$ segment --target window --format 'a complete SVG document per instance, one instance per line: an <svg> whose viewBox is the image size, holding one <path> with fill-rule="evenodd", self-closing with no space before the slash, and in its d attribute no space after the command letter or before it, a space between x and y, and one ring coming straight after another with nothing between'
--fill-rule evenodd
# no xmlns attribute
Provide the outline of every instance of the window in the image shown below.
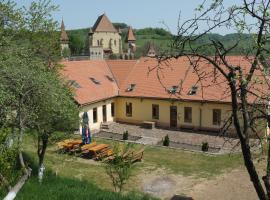
<svg viewBox="0 0 270 200"><path fill-rule="evenodd" d="M70 86L77 88L81 88L81 86L74 80L69 80L68 83Z"/></svg>
<svg viewBox="0 0 270 200"><path fill-rule="evenodd" d="M88 78L94 83L96 84L100 84L100 81L99 81L92 77Z"/></svg>
<svg viewBox="0 0 270 200"><path fill-rule="evenodd" d="M220 125L221 123L221 109L213 109L213 125Z"/></svg>
<svg viewBox="0 0 270 200"><path fill-rule="evenodd" d="M100 44L98 39L97 42L97 46L101 45Z"/></svg>
<svg viewBox="0 0 270 200"><path fill-rule="evenodd" d="M172 86L169 90L168 88L168 92L172 94L175 94L178 88L178 86Z"/></svg>
<svg viewBox="0 0 270 200"><path fill-rule="evenodd" d="M152 118L155 119L159 119L159 105L153 104L152 107Z"/></svg>
<svg viewBox="0 0 270 200"><path fill-rule="evenodd" d="M97 108L93 108L93 123L96 123L98 121L97 116Z"/></svg>
<svg viewBox="0 0 270 200"><path fill-rule="evenodd" d="M135 88L136 84L130 84L127 89L126 91L129 92L133 91Z"/></svg>
<svg viewBox="0 0 270 200"><path fill-rule="evenodd" d="M111 103L111 116L114 117L115 115L115 104L113 103Z"/></svg>
<svg viewBox="0 0 270 200"><path fill-rule="evenodd" d="M192 86L188 94L191 95L195 95L197 93L198 87L199 86L194 86L196 85Z"/></svg>
<svg viewBox="0 0 270 200"><path fill-rule="evenodd" d="M126 116L131 117L132 115L132 103L126 103Z"/></svg>
<svg viewBox="0 0 270 200"><path fill-rule="evenodd" d="M116 47L117 43L116 45L116 40L114 40L114 44Z"/></svg>
<svg viewBox="0 0 270 200"><path fill-rule="evenodd" d="M192 107L185 107L184 110L184 122L189 123L193 122L192 121Z"/></svg>
<svg viewBox="0 0 270 200"><path fill-rule="evenodd" d="M114 80L111 76L107 75L106 76L106 77L109 81L114 82Z"/></svg>

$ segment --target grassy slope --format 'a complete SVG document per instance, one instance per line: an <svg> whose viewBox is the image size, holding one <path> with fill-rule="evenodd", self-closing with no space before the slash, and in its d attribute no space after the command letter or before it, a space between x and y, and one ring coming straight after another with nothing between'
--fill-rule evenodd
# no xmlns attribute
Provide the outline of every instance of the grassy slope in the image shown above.
<svg viewBox="0 0 270 200"><path fill-rule="evenodd" d="M87 194L91 196L93 195L99 197L96 199L102 199L96 192L111 196L112 198L121 199L115 194L107 191L112 189L111 183L109 178L106 174L102 164L68 155L55 153L56 147L55 145L51 145L48 149L45 160L45 164L48 176L45 180L44 187L39 185L35 176L31 178L18 197L18 199L40 199L49 195L51 197L56 196L56 199L62 198L66 199L70 194L70 199L74 199L75 195L79 199L85 199ZM209 177L217 175L225 171L236 167L242 164L242 159L240 155L235 155L231 156L227 155L217 156L211 156L199 153L193 153L177 150L146 146L145 148L144 159L142 163L136 163L132 178L128 182L124 189L128 192L138 191L140 190L138 176L142 172L148 170L150 172L156 169L160 168L164 169L168 173L187 175L191 175L198 178L203 177ZM32 138L28 137L24 146L24 150L29 157L36 163L36 147ZM96 139L100 143L110 143L112 141ZM123 197L122 199L135 199L138 197L134 197L131 193L129 197ZM134 145L134 148L142 148L142 145ZM110 199L104 197L103 199Z"/></svg>
<svg viewBox="0 0 270 200"><path fill-rule="evenodd" d="M172 39L168 32L166 35L162 34L160 36L160 32L155 32L155 30L148 30L149 28L139 29L135 30L136 44L137 46L136 57L140 57L146 50L147 46L146 44L150 42L154 44L156 48L158 48L161 53L166 52L170 50L170 46L172 42ZM214 34L210 33L199 39L193 46L194 47L200 46L207 43L211 40L217 40L222 42L227 48L233 46L239 38L239 34L228 34L223 36L218 34ZM68 33L71 37L71 43L82 43L80 44L69 44L72 46L85 46L86 39L88 34L89 28L83 29L69 30ZM244 54L243 50L248 48L252 41L252 35L245 34L241 35L239 46L230 53L232 54L237 55ZM212 55L215 50L207 45L202 50L204 53ZM124 42L126 35L126 28L122 33L123 42ZM124 47L122 48L126 49L126 45L123 43ZM78 39L74 39L75 36ZM75 54L79 54L78 52Z"/></svg>

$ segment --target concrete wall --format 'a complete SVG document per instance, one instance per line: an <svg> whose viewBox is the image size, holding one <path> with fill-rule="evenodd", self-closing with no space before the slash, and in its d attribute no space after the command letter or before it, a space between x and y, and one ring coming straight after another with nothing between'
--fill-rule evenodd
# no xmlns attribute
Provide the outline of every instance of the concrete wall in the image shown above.
<svg viewBox="0 0 270 200"><path fill-rule="evenodd" d="M121 46L121 35L120 37L119 33L101 32L96 32L89 38L91 46L101 46L100 42L103 40L103 45L102 45L104 49L109 49L110 47L110 40L112 40L112 46L111 44L112 51L114 54L118 54L121 53L119 49L121 49L120 44ZM97 41L99 41L99 45L98 43Z"/></svg>
<svg viewBox="0 0 270 200"><path fill-rule="evenodd" d="M112 99L107 99L109 100L102 101L89 105L82 107L80 112L79 115L81 119L84 112L86 112L88 113L89 120L89 124L90 130L96 130L100 129L100 126L103 121L103 117L102 108L103 105L106 105L107 113L107 122L111 122L114 121L114 117L112 117L111 110L111 103L115 101ZM97 121L95 124L93 121L93 108L97 108ZM81 126L80 128L80 133L81 131ZM116 105L115 108L116 110Z"/></svg>

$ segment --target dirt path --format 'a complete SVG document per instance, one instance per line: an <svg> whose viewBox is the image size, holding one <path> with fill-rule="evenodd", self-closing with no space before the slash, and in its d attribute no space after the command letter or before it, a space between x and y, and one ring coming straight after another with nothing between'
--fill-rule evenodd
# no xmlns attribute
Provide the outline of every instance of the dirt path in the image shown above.
<svg viewBox="0 0 270 200"><path fill-rule="evenodd" d="M197 200L210 200L214 199L231 200L254 200L258 199L258 198L251 182L245 168L241 167L232 171L219 176L214 179L202 182L194 186L192 190L188 194Z"/></svg>
<svg viewBox="0 0 270 200"><path fill-rule="evenodd" d="M141 188L143 192L149 193L153 195L162 199L169 200L175 195L180 195L192 197L196 200L214 200L212 199L221 200L254 200L258 199L255 191L247 173L244 167L238 168L209 180L205 179L197 179L193 177L187 177L179 175L170 174L166 174L166 171L161 169L151 172L147 171L140 175L141 179Z"/></svg>

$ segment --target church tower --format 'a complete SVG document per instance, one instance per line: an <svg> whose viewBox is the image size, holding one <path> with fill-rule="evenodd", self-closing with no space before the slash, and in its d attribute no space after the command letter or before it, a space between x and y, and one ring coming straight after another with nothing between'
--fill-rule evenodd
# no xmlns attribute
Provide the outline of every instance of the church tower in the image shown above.
<svg viewBox="0 0 270 200"><path fill-rule="evenodd" d="M127 37L126 40L128 51L127 53L129 58L132 59L134 59L134 54L136 50L136 46L135 41L136 43L136 38L135 38L131 25L128 29Z"/></svg>
<svg viewBox="0 0 270 200"><path fill-rule="evenodd" d="M99 16L94 25L90 28L89 33L89 45L90 59L92 60L96 60L109 59L111 55L112 56L118 56L122 53L122 49L121 34L114 26L109 19L104 13L103 15Z"/></svg>
<svg viewBox="0 0 270 200"><path fill-rule="evenodd" d="M69 43L69 39L67 34L65 30L65 27L64 22L62 19L61 26L61 33L60 38L61 52L61 56L66 57L70 56L67 54L70 54Z"/></svg>

